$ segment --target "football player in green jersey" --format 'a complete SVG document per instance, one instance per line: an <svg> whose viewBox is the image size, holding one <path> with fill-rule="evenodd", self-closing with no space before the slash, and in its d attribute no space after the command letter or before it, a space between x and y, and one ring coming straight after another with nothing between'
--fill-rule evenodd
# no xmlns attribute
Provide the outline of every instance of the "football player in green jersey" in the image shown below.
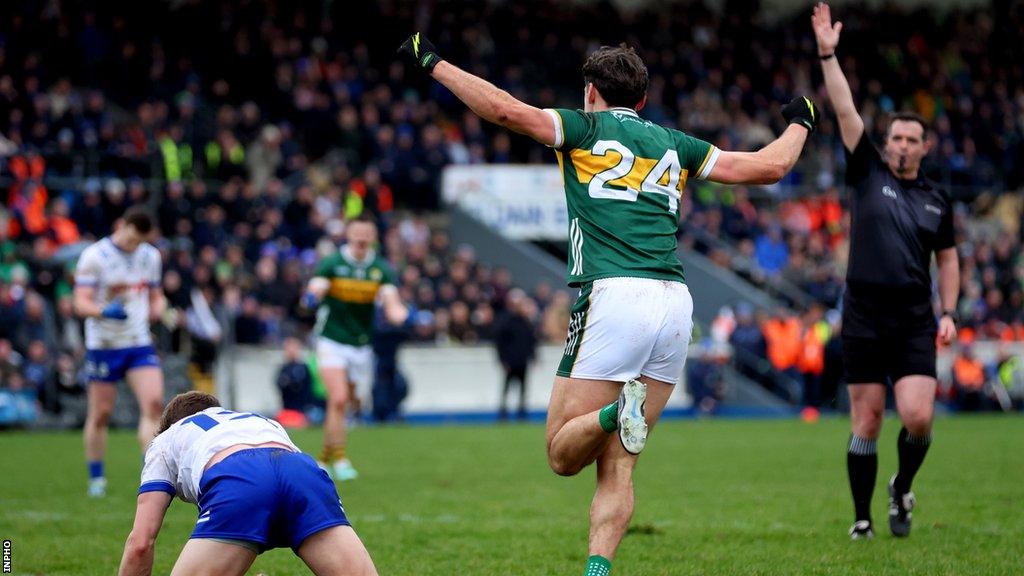
<svg viewBox="0 0 1024 576"><path fill-rule="evenodd" d="M398 325L405 322L408 311L401 301L395 283L395 274L389 264L372 249L377 241L377 228L372 220L361 217L349 222L346 231L347 242L337 253L327 256L319 263L303 297L303 306L317 309L317 319L314 331L317 336L317 359L321 377L327 393L323 449L320 460L323 467L337 480L355 479L358 474L346 456L346 405L358 388L365 395L372 383L373 354L370 344L374 323L375 303L381 303L386 321Z"/></svg>
<svg viewBox="0 0 1024 576"><path fill-rule="evenodd" d="M597 461L597 488L592 504L587 575L605 575L633 512L632 472L637 458L683 370L692 327L692 304L675 251L679 200L688 176L724 183L776 183L791 169L820 117L816 106L804 96L791 101L782 111L790 124L780 137L757 152L728 152L684 133L653 124L636 114L645 106L649 76L640 56L630 46L603 47L590 55L583 67L583 110L540 109L518 101L502 89L443 60L429 41L417 32L399 47L400 55L444 85L480 117L553 147L562 173L569 215L568 282L581 291L573 310L564 355L557 371L548 411L547 446L549 465L559 475L573 475Z"/></svg>

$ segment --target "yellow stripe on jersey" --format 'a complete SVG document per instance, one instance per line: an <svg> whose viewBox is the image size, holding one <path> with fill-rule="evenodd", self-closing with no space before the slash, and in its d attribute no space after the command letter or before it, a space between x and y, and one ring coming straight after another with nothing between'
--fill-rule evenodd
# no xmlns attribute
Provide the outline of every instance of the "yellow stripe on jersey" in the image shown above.
<svg viewBox="0 0 1024 576"><path fill-rule="evenodd" d="M617 166L621 161L622 155L613 150L609 150L604 156L593 155L590 150L575 149L570 151L570 158L576 170L578 180L582 184L588 184L592 179L594 175Z"/></svg>
<svg viewBox="0 0 1024 576"><path fill-rule="evenodd" d="M628 188L634 190L640 190L643 181L649 174L657 163L657 160L637 157L634 161L633 165L629 173L624 177L614 180L608 181L608 186Z"/></svg>
<svg viewBox="0 0 1024 576"><path fill-rule="evenodd" d="M328 294L330 297L346 303L363 304L373 303L376 298L376 295L381 284L376 281L345 278L332 278L330 288Z"/></svg>
<svg viewBox="0 0 1024 576"><path fill-rule="evenodd" d="M565 162L564 153L559 150L555 151L561 177L563 191L566 187Z"/></svg>
<svg viewBox="0 0 1024 576"><path fill-rule="evenodd" d="M603 156L593 154L588 150L581 150L577 149L570 152L571 159L576 170L578 179L581 184L588 184L596 174L615 167L621 163L621 154L611 149ZM639 190L643 181L657 163L658 160L636 157L630 171L626 176L606 182L606 186L613 187L624 187Z"/></svg>
<svg viewBox="0 0 1024 576"><path fill-rule="evenodd" d="M593 154L587 150L575 149L570 152L570 159L576 171L578 180L581 184L589 184L593 179L595 175L618 166L622 159L621 154L611 149L603 156ZM638 191L642 189L643 181L650 176L652 171L658 163L658 160L636 157L630 171L626 176L606 182L604 186L620 188L626 188ZM688 179L689 171L684 168L680 170L678 182L675 187L677 194L676 198L680 199ZM669 185L672 175L669 169L658 175L657 185L665 186ZM561 152L556 151L564 186L565 173L564 168L564 158ZM705 158L704 165L708 162L709 153Z"/></svg>
<svg viewBox="0 0 1024 576"><path fill-rule="evenodd" d="M656 183L662 186L667 186L671 178L672 174L670 170L665 170L659 177Z"/></svg>

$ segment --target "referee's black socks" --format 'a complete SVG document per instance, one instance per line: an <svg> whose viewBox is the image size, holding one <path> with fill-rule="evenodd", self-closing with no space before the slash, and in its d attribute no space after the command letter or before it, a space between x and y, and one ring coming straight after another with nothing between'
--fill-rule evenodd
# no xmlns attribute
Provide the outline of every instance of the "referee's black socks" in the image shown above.
<svg viewBox="0 0 1024 576"><path fill-rule="evenodd" d="M876 440L862 438L851 434L849 442L847 458L848 476L855 507L856 520L864 520L871 521L870 507L877 473L877 449Z"/></svg>
<svg viewBox="0 0 1024 576"><path fill-rule="evenodd" d="M910 491L912 482L926 455L931 443L931 434L921 437L911 435L904 426L899 432L898 441L898 473L894 481L894 487L897 494L904 494Z"/></svg>

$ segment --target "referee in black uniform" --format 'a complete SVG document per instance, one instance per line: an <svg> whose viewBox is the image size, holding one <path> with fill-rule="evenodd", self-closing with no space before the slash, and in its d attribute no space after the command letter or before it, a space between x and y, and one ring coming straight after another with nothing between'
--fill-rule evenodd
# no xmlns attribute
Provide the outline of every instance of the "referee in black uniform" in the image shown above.
<svg viewBox="0 0 1024 576"><path fill-rule="evenodd" d="M829 6L822 3L815 8L812 20L827 91L838 118L840 132L847 155L847 183L851 190L851 240L841 339L851 405L852 432L847 453L848 473L857 518L850 530L851 539L873 538L870 506L877 473L876 443L882 423L887 384L892 383L898 412L903 425L898 440L899 470L889 479L889 526L894 537L908 536L915 499L910 485L930 446L936 386L936 335L946 344L956 336L956 305L959 288L959 267L954 240L952 208L949 198L921 176L919 166L931 145L923 118L909 113L895 115L888 124L884 150L880 153L864 134L864 124L855 107L848 83L835 55L842 23L832 24ZM938 268L938 289L943 312L937 323L932 309L931 254L935 252Z"/></svg>

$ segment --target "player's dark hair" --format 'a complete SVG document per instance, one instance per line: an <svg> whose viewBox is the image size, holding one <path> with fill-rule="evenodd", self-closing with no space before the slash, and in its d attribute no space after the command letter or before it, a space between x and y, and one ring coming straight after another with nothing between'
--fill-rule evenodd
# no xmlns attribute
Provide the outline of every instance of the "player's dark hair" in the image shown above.
<svg viewBox="0 0 1024 576"><path fill-rule="evenodd" d="M128 208L122 217L124 223L132 227L142 235L147 235L152 231L155 225L154 218L146 209L141 206L136 205Z"/></svg>
<svg viewBox="0 0 1024 576"><path fill-rule="evenodd" d="M196 391L190 391L177 395L169 401L162 414L157 434L164 432L172 425L182 419L212 407L217 407L221 405L216 397L207 393Z"/></svg>
<svg viewBox="0 0 1024 576"><path fill-rule="evenodd" d="M928 123L923 116L915 112L909 111L900 111L891 115L888 122L886 130L886 139L888 137L894 122L899 121L906 121L919 123L922 127L923 131L923 140L928 140L928 135L929 127Z"/></svg>
<svg viewBox="0 0 1024 576"><path fill-rule="evenodd" d="M582 71L585 82L593 84L609 106L636 108L646 95L649 83L649 74L646 66L634 48L623 43L616 47L603 46L591 54L584 63Z"/></svg>

